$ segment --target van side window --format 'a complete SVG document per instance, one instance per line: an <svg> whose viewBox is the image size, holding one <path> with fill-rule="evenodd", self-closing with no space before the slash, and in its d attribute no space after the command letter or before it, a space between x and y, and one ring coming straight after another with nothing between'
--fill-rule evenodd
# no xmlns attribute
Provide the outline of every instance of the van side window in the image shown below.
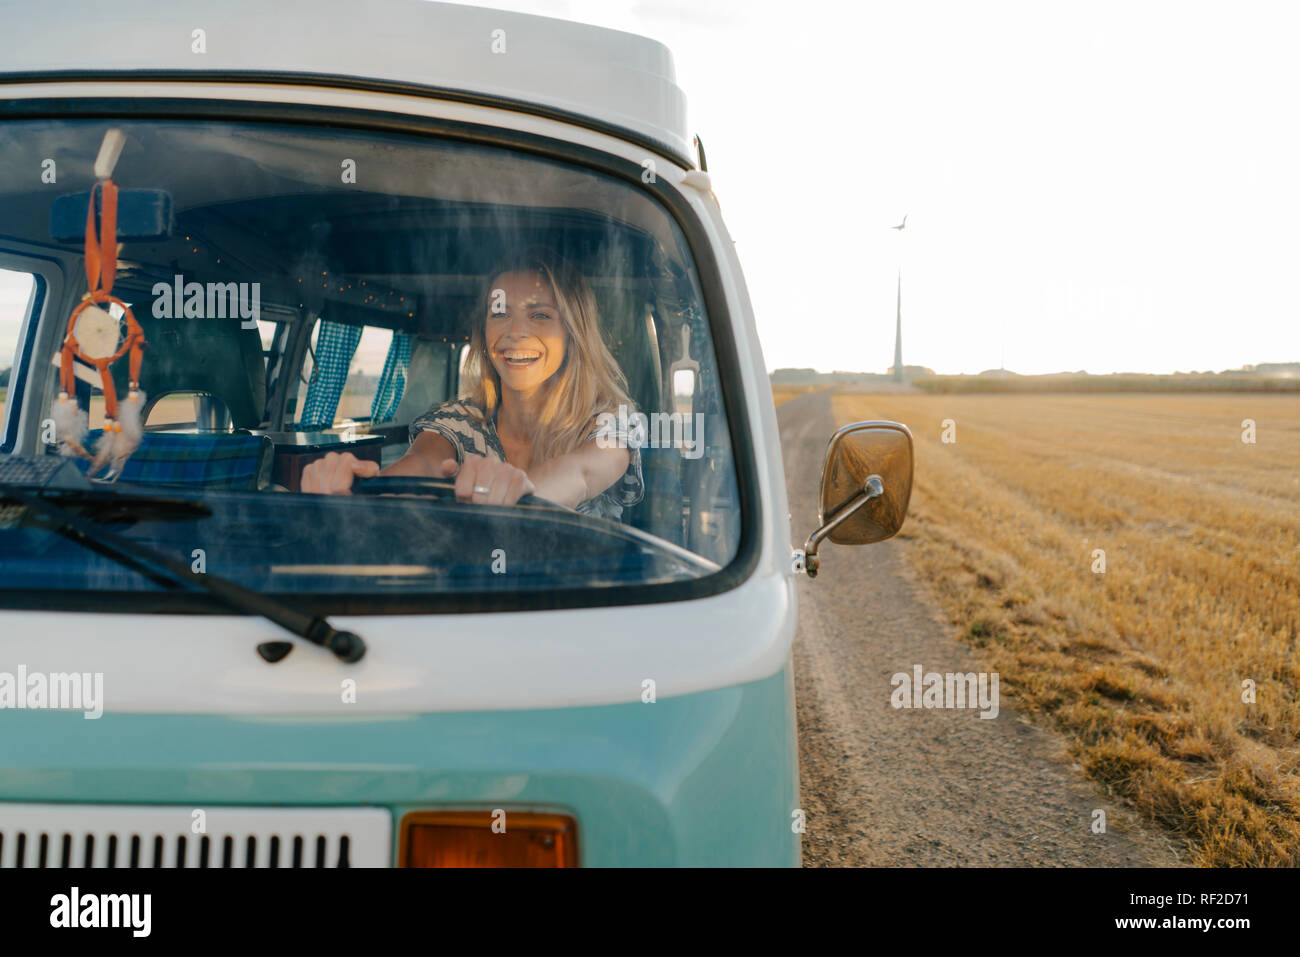
<svg viewBox="0 0 1300 957"><path fill-rule="evenodd" d="M8 438L5 422L5 411L10 383L21 334L33 301L37 278L31 274L0 268L0 441Z"/></svg>
<svg viewBox="0 0 1300 957"><path fill-rule="evenodd" d="M268 370L274 347L275 340L280 324L270 320L258 319L257 324L264 362L268 365Z"/></svg>
<svg viewBox="0 0 1300 957"><path fill-rule="evenodd" d="M326 429L352 421L371 421L373 412L381 420L389 420L401 399L410 349L409 339L399 335L396 342L393 330L370 326L358 326L319 319L313 331L310 350L304 361L299 396L298 428L302 430Z"/></svg>

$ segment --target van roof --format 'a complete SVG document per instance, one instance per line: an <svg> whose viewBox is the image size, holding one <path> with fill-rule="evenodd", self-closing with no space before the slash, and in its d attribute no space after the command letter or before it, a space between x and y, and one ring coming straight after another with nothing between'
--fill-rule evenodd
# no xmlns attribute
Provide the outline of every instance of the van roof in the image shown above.
<svg viewBox="0 0 1300 957"><path fill-rule="evenodd" d="M487 98L628 134L692 166L683 93L677 86L671 52L659 42L633 34L540 16L421 0L196 0L64 0L58 3L23 4L21 16L10 10L8 39L0 52L0 80L28 75L195 74L211 80L216 75L253 74L362 80L408 85L476 99ZM192 30L205 30L206 53L193 52Z"/></svg>

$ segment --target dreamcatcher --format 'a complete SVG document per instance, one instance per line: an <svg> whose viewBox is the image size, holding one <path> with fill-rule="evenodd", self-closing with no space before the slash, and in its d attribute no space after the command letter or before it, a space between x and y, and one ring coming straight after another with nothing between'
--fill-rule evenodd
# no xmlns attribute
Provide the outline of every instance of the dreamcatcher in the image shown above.
<svg viewBox="0 0 1300 957"><path fill-rule="evenodd" d="M85 244L85 263L89 291L70 314L60 360L60 391L51 411L62 454L91 459L91 474L111 463L114 474L140 445L145 396L138 386L145 337L129 306L111 293L117 265L116 219L117 215L117 185L106 174L91 189L88 205ZM80 359L99 370L105 404L105 426L92 454L84 447L88 426L87 412L80 408L75 398L75 359ZM119 405L110 365L129 353L128 394ZM104 307L113 304L121 309L125 319L125 336L120 322ZM96 195L101 198L100 228L96 231ZM100 160L111 147L107 136ZM102 164L97 161L96 170L98 176Z"/></svg>

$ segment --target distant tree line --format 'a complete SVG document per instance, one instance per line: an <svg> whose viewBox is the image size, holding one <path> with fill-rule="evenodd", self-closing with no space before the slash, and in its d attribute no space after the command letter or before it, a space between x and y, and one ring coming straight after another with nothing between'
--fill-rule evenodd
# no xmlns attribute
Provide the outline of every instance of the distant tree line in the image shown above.
<svg viewBox="0 0 1300 957"><path fill-rule="evenodd" d="M1085 375L1067 373L1063 374L1028 376L1017 375L999 376L938 376L918 377L910 384L927 392L943 394L978 393L1037 393L1060 392L1089 393L1112 392L1267 392L1300 393L1300 376L1290 378L1238 373L1200 373L1167 375L1137 374Z"/></svg>
<svg viewBox="0 0 1300 957"><path fill-rule="evenodd" d="M823 385L840 384L844 385L865 384L881 381L892 381L892 375L842 371L823 373L811 368L783 368L772 371L769 379L773 385ZM903 369L905 378L934 374L933 370L922 366L904 365Z"/></svg>
<svg viewBox="0 0 1300 957"><path fill-rule="evenodd" d="M986 370L976 375L937 375L930 369L919 366L904 366L904 376L915 388L934 393L1112 392L1127 391L1152 392L1201 391L1227 391L1300 393L1300 362L1290 363L1266 363L1220 372L1195 372L1167 374L1124 373L1091 375L1084 371L1039 375L1022 375L1003 369ZM782 368L771 372L771 384L793 386L809 385L866 387L892 381L892 375L838 371L826 374L810 368Z"/></svg>

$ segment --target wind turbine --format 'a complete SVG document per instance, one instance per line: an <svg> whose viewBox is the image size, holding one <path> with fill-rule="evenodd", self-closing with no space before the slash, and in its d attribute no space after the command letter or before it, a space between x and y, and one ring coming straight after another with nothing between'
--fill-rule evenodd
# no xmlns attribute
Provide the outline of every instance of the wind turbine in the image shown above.
<svg viewBox="0 0 1300 957"><path fill-rule="evenodd" d="M901 383L903 379L902 348L901 343L901 255L900 255L898 270L896 321L896 337L894 357L893 376L894 380ZM896 226L888 227L900 232L901 243L901 232L905 229L907 217L906 213L902 221Z"/></svg>

